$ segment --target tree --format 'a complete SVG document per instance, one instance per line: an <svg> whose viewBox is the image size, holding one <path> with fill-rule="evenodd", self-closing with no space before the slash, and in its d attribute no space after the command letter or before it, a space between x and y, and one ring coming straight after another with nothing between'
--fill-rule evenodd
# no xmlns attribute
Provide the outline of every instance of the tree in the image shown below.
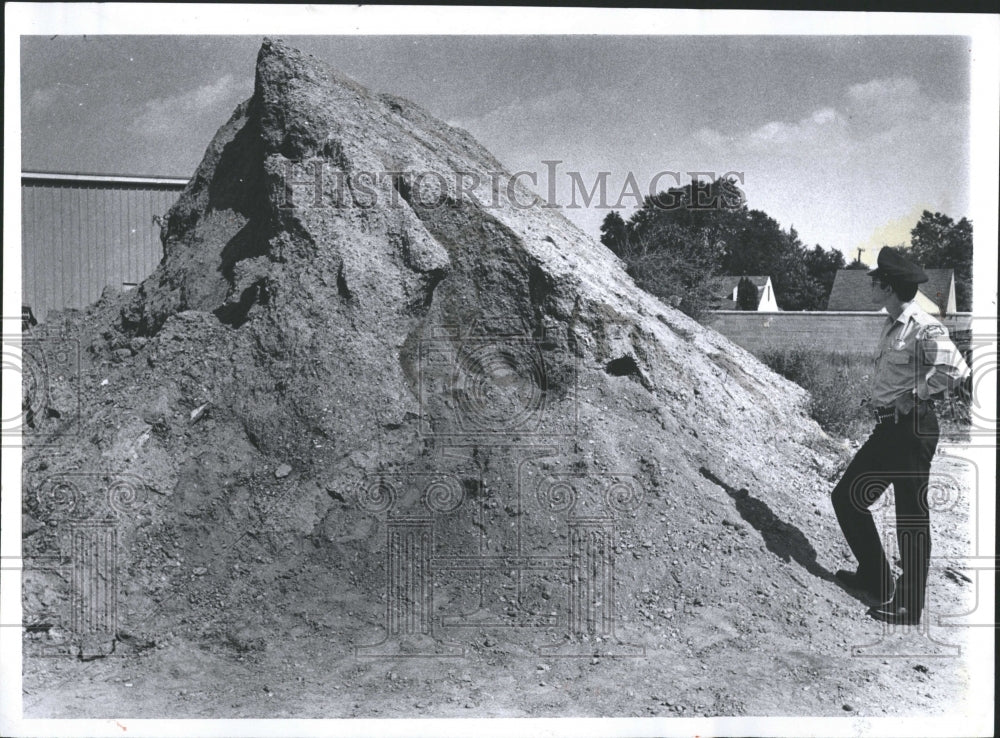
<svg viewBox="0 0 1000 738"><path fill-rule="evenodd" d="M925 210L918 222L911 232L910 256L925 268L951 268L955 270L956 302L958 311L970 311L972 307L972 274L973 240L972 222L963 217L957 224L951 217L938 212L933 213Z"/></svg>
<svg viewBox="0 0 1000 738"><path fill-rule="evenodd" d="M757 210L750 210L734 221L731 238L728 239L722 267L726 273L734 275L768 275L782 269L789 250L787 236L781 229L779 224L764 212Z"/></svg>
<svg viewBox="0 0 1000 738"><path fill-rule="evenodd" d="M871 269L871 267L863 263L859 258L855 258L844 268L852 270L867 270Z"/></svg>
<svg viewBox="0 0 1000 738"><path fill-rule="evenodd" d="M602 243L618 256L623 258L628 248L628 235L625 222L619 213L613 209L605 218L601 226L601 235L600 239Z"/></svg>
<svg viewBox="0 0 1000 738"><path fill-rule="evenodd" d="M700 318L708 306L711 299L709 283L717 273L723 246L720 241L712 241L706 232L694 232L675 225L650 223L638 233L630 233L631 250L628 257L629 271L639 286L696 319Z"/></svg>
<svg viewBox="0 0 1000 738"><path fill-rule="evenodd" d="M827 251L817 244L813 249L805 252L804 257L805 268L811 280L820 286L821 291L814 294L809 307L802 309L825 310L837 272L844 268L845 259L842 253L834 249Z"/></svg>
<svg viewBox="0 0 1000 738"><path fill-rule="evenodd" d="M719 271L728 226L727 215L729 210L743 207L742 194L734 184L722 179L711 183L698 183L674 188L645 199L643 204L625 223L614 210L606 216L601 227L601 242L626 261L629 272L640 286L693 317L699 317L706 308L710 299L708 283Z"/></svg>
<svg viewBox="0 0 1000 738"><path fill-rule="evenodd" d="M748 277L742 277L737 285L736 310L748 310L753 311L757 309L758 305L758 291L756 286Z"/></svg>
<svg viewBox="0 0 1000 738"><path fill-rule="evenodd" d="M811 251L805 248L793 227L785 232L775 220L762 211L751 210L735 216L722 265L722 272L730 274L754 274L771 276L778 307L783 310L815 310L825 306L836 271L843 263L843 257L836 251L827 252L818 246Z"/></svg>
<svg viewBox="0 0 1000 738"><path fill-rule="evenodd" d="M675 304L692 315L704 309L708 302L707 281L716 274L771 276L779 308L786 310L818 309L826 303L836 270L844 264L839 252L826 252L818 246L810 251L804 247L794 229L783 230L779 223L762 211L747 209L745 197L735 181L721 178L713 182L700 182L672 188L645 198L642 206L625 222L614 212L608 214L601 227L601 242L626 261L630 273L643 288Z"/></svg>

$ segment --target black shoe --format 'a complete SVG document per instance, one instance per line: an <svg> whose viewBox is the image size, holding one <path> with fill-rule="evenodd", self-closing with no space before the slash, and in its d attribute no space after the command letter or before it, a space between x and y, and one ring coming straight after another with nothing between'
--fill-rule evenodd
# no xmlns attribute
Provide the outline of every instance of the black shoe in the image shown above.
<svg viewBox="0 0 1000 738"><path fill-rule="evenodd" d="M892 603L873 608L869 611L869 615L875 619L893 625L918 625L920 621L921 613L903 606Z"/></svg>
<svg viewBox="0 0 1000 738"><path fill-rule="evenodd" d="M838 570L835 574L835 578L846 588L862 592L873 601L881 605L891 602L895 592L895 582L890 579L884 583L875 578L863 575L859 573L846 570Z"/></svg>

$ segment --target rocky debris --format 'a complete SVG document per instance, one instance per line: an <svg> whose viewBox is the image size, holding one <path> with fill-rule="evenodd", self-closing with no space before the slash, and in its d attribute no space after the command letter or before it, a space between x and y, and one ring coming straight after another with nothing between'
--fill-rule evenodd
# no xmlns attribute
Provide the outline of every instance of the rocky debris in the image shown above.
<svg viewBox="0 0 1000 738"><path fill-rule="evenodd" d="M189 416L190 423L195 423L203 417L210 404L211 403L203 403L196 408L192 410Z"/></svg>
<svg viewBox="0 0 1000 738"><path fill-rule="evenodd" d="M635 642L698 636L708 649L718 640L696 632L701 618L715 617L730 639L722 610L753 596L760 603L739 615L746 650L769 640L753 623L780 621L791 606L808 609L799 579L822 581L816 551L832 550L834 538L813 512L829 492L814 463L837 464L842 453L805 412L806 395L729 341L637 288L614 255L549 208L515 206L532 195L512 184L499 163L464 131L446 125L405 100L373 93L278 40L264 42L257 61L254 95L220 128L191 181L165 219L163 263L136 291L109 295L70 325L85 351L80 383L101 390L81 393L80 432L60 436L58 448L28 449L24 462L25 512L37 520L28 554L50 555L60 546L54 531L73 517L47 489L61 474L102 491L118 476L136 480L132 502L111 509L119 542L120 608L136 634L165 632L247 653L338 632L345 643L365 644L382 627L386 611L386 510L393 504L436 514L435 544L454 554L513 545L512 530L540 557L567 549L566 511L593 520L615 514L617 545L615 608ZM508 589L495 599L502 617L565 620L566 576L549 571L518 596ZM536 647L537 628L500 628L476 643L502 644L480 658L506 660ZM415 480L435 475L458 479L408 499L371 478ZM476 583L455 576L435 600L466 613ZM250 612L257 618L252 633L237 621ZM380 172L410 172L412 177L362 177ZM657 592L640 615L632 605ZM798 604L770 595L776 589Z"/></svg>

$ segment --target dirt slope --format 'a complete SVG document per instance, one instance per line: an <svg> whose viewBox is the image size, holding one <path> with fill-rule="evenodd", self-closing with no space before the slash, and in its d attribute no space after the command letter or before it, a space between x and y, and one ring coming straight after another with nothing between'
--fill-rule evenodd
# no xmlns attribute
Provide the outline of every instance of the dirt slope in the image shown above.
<svg viewBox="0 0 1000 738"><path fill-rule="evenodd" d="M575 714L844 714L844 704L871 714L912 708L933 676L902 659L851 658L850 645L878 640L879 626L863 617L863 605L830 582L832 570L849 563L826 497L846 452L805 415L805 392L774 374L741 349L636 288L615 257L550 208L518 206L532 199L467 133L443 124L407 101L374 94L281 42L265 41L258 59L254 94L219 131L165 224L163 262L133 295L112 295L65 326L63 339L81 347L80 410L40 413L37 429L58 444L30 449L24 463L26 555L35 562L67 549L67 532L86 518L112 521L117 595L114 626L65 623L74 608L72 567L26 567L25 617L39 625L26 636L26 709L31 713L151 716L542 715ZM52 378L47 401L72 405L66 379ZM959 696L961 677L948 667L937 689ZM95 661L39 658L67 652Z"/></svg>

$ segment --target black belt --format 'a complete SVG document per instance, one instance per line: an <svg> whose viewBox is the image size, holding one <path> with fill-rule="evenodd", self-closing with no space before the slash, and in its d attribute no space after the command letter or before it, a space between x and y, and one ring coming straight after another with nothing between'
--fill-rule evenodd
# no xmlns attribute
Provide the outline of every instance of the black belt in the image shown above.
<svg viewBox="0 0 1000 738"><path fill-rule="evenodd" d="M913 407L908 413L900 413L897 408L892 406L874 407L872 409L876 425L880 425L891 422L898 423L899 419L911 416L916 411L920 417L923 417L924 411L933 409L933 400L918 400Z"/></svg>
<svg viewBox="0 0 1000 738"><path fill-rule="evenodd" d="M899 416L896 408L892 407L876 407L872 409L876 425L879 425L890 422L896 423Z"/></svg>

